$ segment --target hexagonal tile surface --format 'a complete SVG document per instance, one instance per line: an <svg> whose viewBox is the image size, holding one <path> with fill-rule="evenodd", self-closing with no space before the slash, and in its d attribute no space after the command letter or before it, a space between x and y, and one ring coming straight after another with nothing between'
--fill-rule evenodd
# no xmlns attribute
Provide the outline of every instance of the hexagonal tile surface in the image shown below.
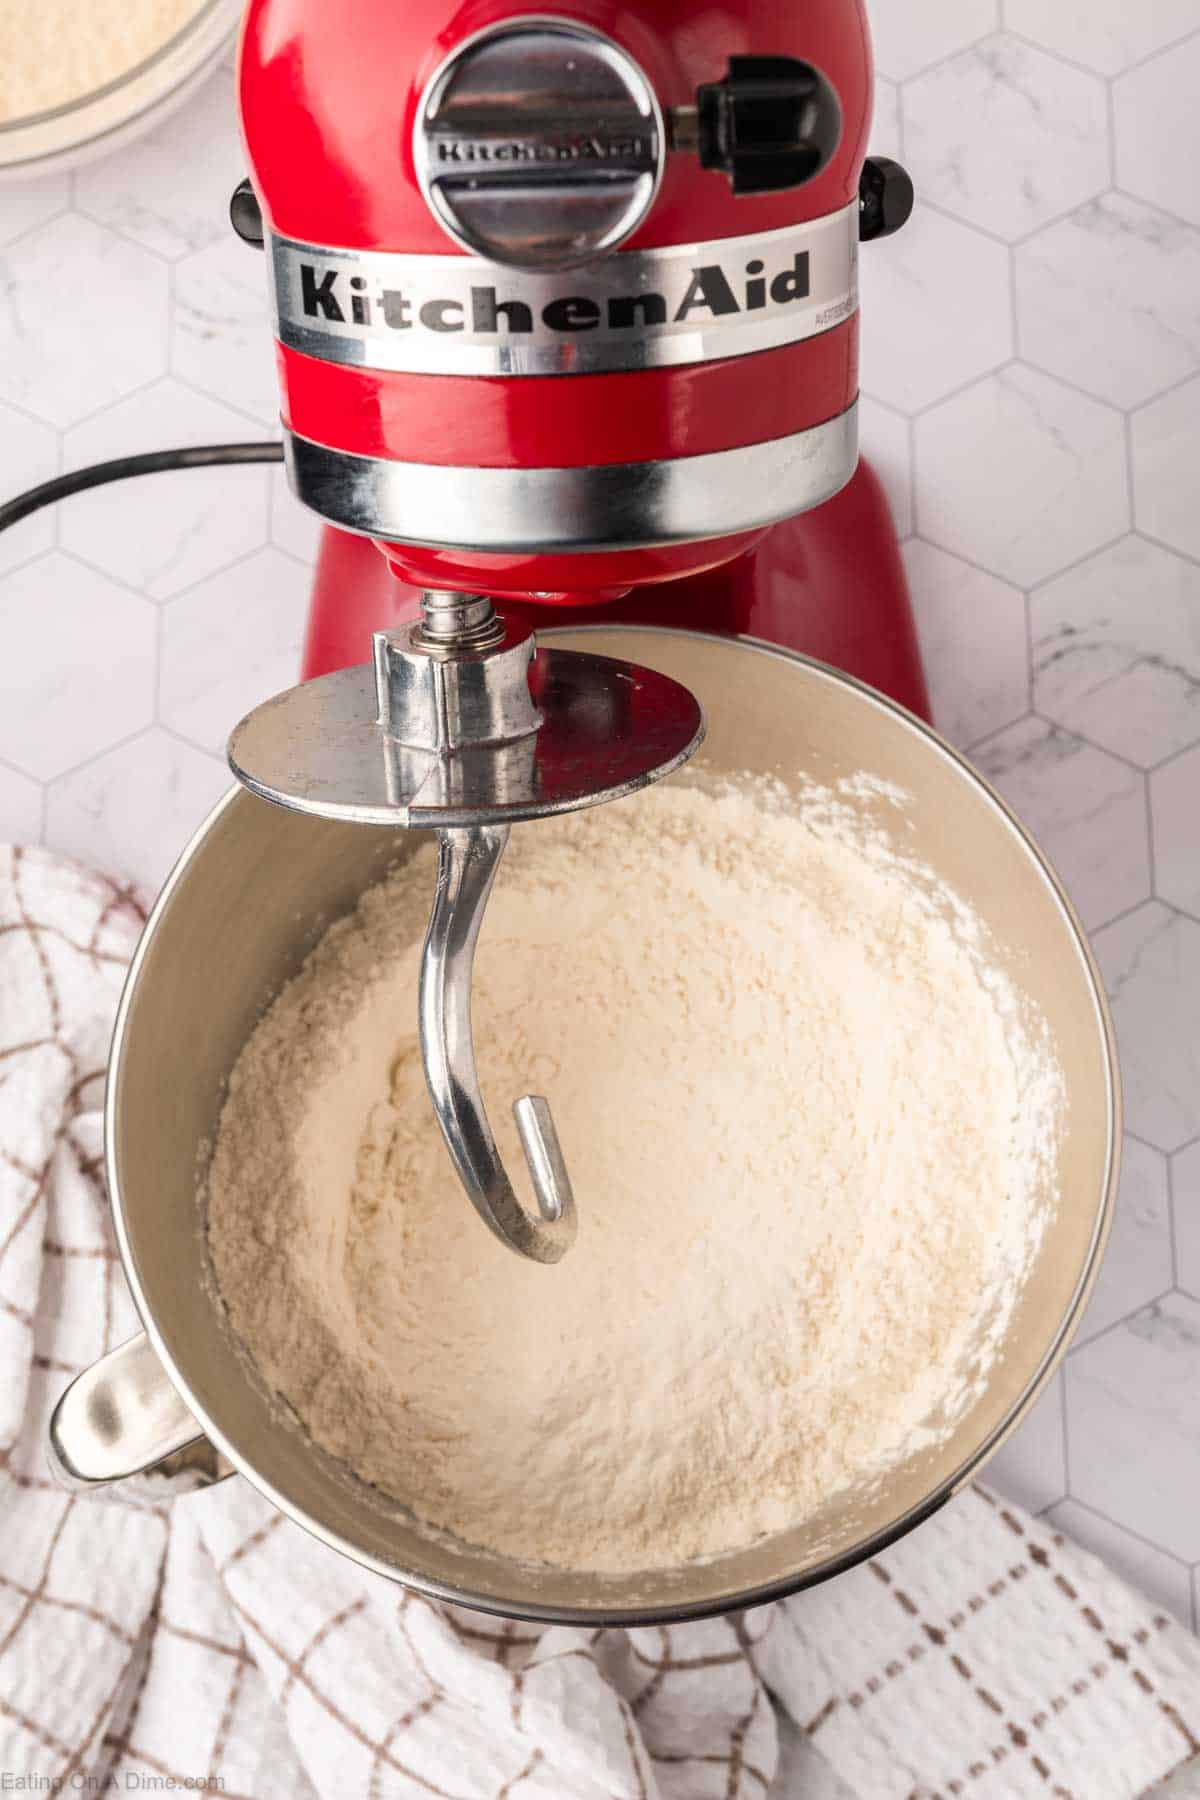
<svg viewBox="0 0 1200 1800"><path fill-rule="evenodd" d="M906 147L923 196L958 216L1006 239L1016 239L1101 192L1109 185L1108 100L1104 82L1012 37L997 34L906 85L902 100Z"/></svg>
<svg viewBox="0 0 1200 1800"><path fill-rule="evenodd" d="M20 254L5 259L0 315L11 346L0 360L0 395L56 425L67 426L147 383L166 368L167 272L161 261L74 213L63 215L21 241ZM87 269L89 286L103 292L104 302L81 320L77 284L64 273Z"/></svg>
<svg viewBox="0 0 1200 1800"><path fill-rule="evenodd" d="M1181 471L1195 468L1200 457L1200 379L1193 379L1134 414L1131 426L1135 519L1139 529L1194 557L1200 557L1200 510L1196 506L1192 483L1180 478Z"/></svg>
<svg viewBox="0 0 1200 1800"><path fill-rule="evenodd" d="M1200 225L1200 193L1194 183L1177 179L1180 169L1195 167L1200 157L1200 115L1191 99L1200 80L1200 36L1193 36L1120 77L1113 89L1117 185L1131 194Z"/></svg>
<svg viewBox="0 0 1200 1800"><path fill-rule="evenodd" d="M275 548L267 548L169 603L164 610L159 718L164 723L204 750L221 753L231 730L251 708L297 681L309 586L308 571Z"/></svg>
<svg viewBox="0 0 1200 1800"><path fill-rule="evenodd" d="M6 500L52 477L59 470L59 438L52 428L0 405L0 499ZM44 508L0 534L0 573L11 568L50 547L53 541L54 508Z"/></svg>
<svg viewBox="0 0 1200 1800"><path fill-rule="evenodd" d="M32 229L54 217L68 206L70 195L68 176L61 174L35 181L5 186L4 205L0 210L0 245L8 244Z"/></svg>
<svg viewBox="0 0 1200 1800"><path fill-rule="evenodd" d="M1006 0L1005 13L1007 27L1071 61L1078 62L1107 75L1115 75L1200 27L1200 8L1195 0L1149 0L1148 4L1133 7L1124 0Z"/></svg>
<svg viewBox="0 0 1200 1800"><path fill-rule="evenodd" d="M0 843L31 843L40 840L43 806L43 790L38 783L14 770L0 764Z"/></svg>
<svg viewBox="0 0 1200 1800"><path fill-rule="evenodd" d="M246 173L245 153L240 142L233 84L228 72L221 68L184 111L128 148L85 166L76 175L76 205L80 211L165 257L175 258L232 235L228 212L230 194ZM243 255L255 254L243 245Z"/></svg>
<svg viewBox="0 0 1200 1800"><path fill-rule="evenodd" d="M1095 1290L1077 1334L1076 1343L1087 1341L1164 1294L1173 1286L1174 1276L1171 1217L1166 1157L1135 1140L1127 1137L1123 1146L1120 1186L1112 1231Z"/></svg>
<svg viewBox="0 0 1200 1800"><path fill-rule="evenodd" d="M904 80L921 69L995 30L998 20L997 0L927 0L919 7L890 5L885 2L871 7L871 28L880 71L894 81Z"/></svg>
<svg viewBox="0 0 1200 1800"><path fill-rule="evenodd" d="M1013 346L1008 291L1008 256L1004 247L926 208L918 208L904 230L893 238L865 247L860 263L864 317L872 323L863 340L863 389L867 394L903 411L916 411L1008 361Z"/></svg>
<svg viewBox="0 0 1200 1800"><path fill-rule="evenodd" d="M1200 917L1200 744L1153 773L1150 784L1151 814L1154 835L1156 892L1162 900Z"/></svg>
<svg viewBox="0 0 1200 1800"><path fill-rule="evenodd" d="M288 553L310 564L316 557L324 527L321 518L298 501L292 493L284 469L277 467L271 471L270 494L270 535L273 542Z"/></svg>
<svg viewBox="0 0 1200 1800"><path fill-rule="evenodd" d="M61 530L63 546L156 599L169 597L265 543L268 529L269 467L252 465L171 471L85 492L64 505ZM154 446L182 446L246 441L255 434L244 417L168 378L68 433L64 441L65 463L70 468Z"/></svg>
<svg viewBox="0 0 1200 1800"><path fill-rule="evenodd" d="M1039 712L1116 754L1149 767L1200 737L1200 572L1195 565L1132 535L1031 594L1035 704Z"/></svg>
<svg viewBox="0 0 1200 1800"><path fill-rule="evenodd" d="M1084 742L1034 717L1009 728L976 749L973 758L1032 832L1056 868L1087 928L1094 929L1150 897L1151 887L1144 780L1137 772Z"/></svg>
<svg viewBox="0 0 1200 1800"><path fill-rule="evenodd" d="M1018 344L1023 358L1114 404L1133 407L1200 369L1200 231L1122 195L1110 192L1020 245L1016 253Z"/></svg>
<svg viewBox="0 0 1200 1800"><path fill-rule="evenodd" d="M1200 1558L1200 1510L1195 1503L1200 1487L1200 1434L1196 1432L1195 1397L1200 1388L1200 1302L1173 1293L1068 1357L1066 1372L1071 1495L1117 1523L1150 1535L1167 1553L1190 1563Z"/></svg>
<svg viewBox="0 0 1200 1800"><path fill-rule="evenodd" d="M1190 1571L1184 1563L1115 1524L1073 1499L1068 1499L1053 1508L1048 1515L1051 1524L1078 1545L1098 1557L1133 1588L1172 1614L1190 1630L1192 1626L1192 1612Z"/></svg>
<svg viewBox="0 0 1200 1800"><path fill-rule="evenodd" d="M923 536L1019 585L1031 585L1058 572L1126 531L1129 521L1124 431L1121 416L1038 372L1016 364L932 409L917 421L918 529Z"/></svg>
<svg viewBox="0 0 1200 1800"><path fill-rule="evenodd" d="M1024 595L1018 590L917 538L903 547L905 564L936 727L955 744L965 748L1021 718L1030 708Z"/></svg>
<svg viewBox="0 0 1200 1800"><path fill-rule="evenodd" d="M1195 1027L1200 1014L1200 924L1154 900L1095 935L1093 943L1114 1016L1121 1059L1127 1128L1163 1151L1179 1150L1200 1135L1200 1035Z"/></svg>
<svg viewBox="0 0 1200 1800"><path fill-rule="evenodd" d="M1067 1476L1063 1408L1062 1373L1056 1376L1017 1431L988 1464L982 1478L984 1483L1036 1514L1064 1499L1067 1492Z"/></svg>
<svg viewBox="0 0 1200 1800"><path fill-rule="evenodd" d="M171 341L171 369L187 382L277 430L279 403L268 308L265 260L232 235L184 258L175 268L175 302Z"/></svg>
<svg viewBox="0 0 1200 1800"><path fill-rule="evenodd" d="M65 555L52 554L9 574L0 583L0 634L6 653L0 660L0 757L43 780L63 772L148 724L153 714L156 626L153 606Z"/></svg>
<svg viewBox="0 0 1200 1800"><path fill-rule="evenodd" d="M898 536L903 539L912 532L912 480L909 426L906 417L863 395L859 403L860 451L884 484Z"/></svg>
<svg viewBox="0 0 1200 1800"><path fill-rule="evenodd" d="M1195 1299L1200 1300L1200 1142L1196 1142L1175 1156L1171 1163L1172 1197L1179 1285Z"/></svg>
<svg viewBox="0 0 1200 1800"><path fill-rule="evenodd" d="M156 726L50 784L47 790L46 845L114 875L134 878L147 892L160 886L193 830L233 782L225 761L180 741Z"/></svg>
<svg viewBox="0 0 1200 1800"><path fill-rule="evenodd" d="M877 76L874 91L874 108L869 142L872 154L901 159L900 91L896 84Z"/></svg>

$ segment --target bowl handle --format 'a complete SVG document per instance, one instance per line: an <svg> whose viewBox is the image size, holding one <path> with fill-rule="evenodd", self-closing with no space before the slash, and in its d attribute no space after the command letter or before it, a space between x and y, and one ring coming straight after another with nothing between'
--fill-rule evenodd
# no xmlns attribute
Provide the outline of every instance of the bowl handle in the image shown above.
<svg viewBox="0 0 1200 1800"><path fill-rule="evenodd" d="M52 1473L62 1485L73 1492L87 1492L119 1481L146 1498L158 1499L211 1484L235 1471L204 1435L171 1384L144 1331L113 1350L74 1379L61 1396L48 1423L47 1453Z"/></svg>

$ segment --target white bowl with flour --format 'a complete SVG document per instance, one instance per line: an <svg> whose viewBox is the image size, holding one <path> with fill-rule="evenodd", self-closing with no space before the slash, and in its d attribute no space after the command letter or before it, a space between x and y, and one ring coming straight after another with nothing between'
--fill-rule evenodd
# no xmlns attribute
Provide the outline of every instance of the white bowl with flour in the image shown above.
<svg viewBox="0 0 1200 1800"><path fill-rule="evenodd" d="M16 182L67 169L118 149L154 127L196 90L232 43L241 11L241 0L85 0L2 0L0 7L0 182Z"/></svg>

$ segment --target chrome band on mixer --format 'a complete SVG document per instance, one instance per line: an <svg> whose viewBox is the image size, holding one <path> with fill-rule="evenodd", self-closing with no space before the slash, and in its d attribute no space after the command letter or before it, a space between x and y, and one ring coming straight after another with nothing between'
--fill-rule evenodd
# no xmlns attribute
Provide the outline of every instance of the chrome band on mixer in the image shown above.
<svg viewBox="0 0 1200 1800"><path fill-rule="evenodd" d="M412 545L467 547L477 551L582 552L712 539L758 528L815 507L836 494L853 475L857 461L858 403L832 420L790 436L718 452L660 461L556 468L449 467L379 459L332 449L285 430L284 449L293 491L303 503L344 529Z"/></svg>
<svg viewBox="0 0 1200 1800"><path fill-rule="evenodd" d="M515 376L605 372L685 365L749 354L817 337L853 316L858 306L859 203L821 219L748 236L612 254L582 269L557 273L528 272L461 255L397 254L323 248L271 235L269 260L281 344L324 361L401 372Z"/></svg>

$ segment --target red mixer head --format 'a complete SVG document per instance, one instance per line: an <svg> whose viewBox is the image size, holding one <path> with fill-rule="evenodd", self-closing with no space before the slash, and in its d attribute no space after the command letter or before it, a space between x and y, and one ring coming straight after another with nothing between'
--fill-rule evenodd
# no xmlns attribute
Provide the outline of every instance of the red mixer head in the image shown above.
<svg viewBox="0 0 1200 1800"><path fill-rule="evenodd" d="M872 69L862 0L734 0L717 10L699 0L570 0L551 14L530 14L503 0L357 0L352 12L312 0L251 0L241 49L241 110L276 293L283 415L291 479L301 499L331 522L379 540L397 572L419 587L592 600L727 562L775 521L821 503L847 482L856 464L857 245L907 217L912 191L895 165L864 165Z"/></svg>

